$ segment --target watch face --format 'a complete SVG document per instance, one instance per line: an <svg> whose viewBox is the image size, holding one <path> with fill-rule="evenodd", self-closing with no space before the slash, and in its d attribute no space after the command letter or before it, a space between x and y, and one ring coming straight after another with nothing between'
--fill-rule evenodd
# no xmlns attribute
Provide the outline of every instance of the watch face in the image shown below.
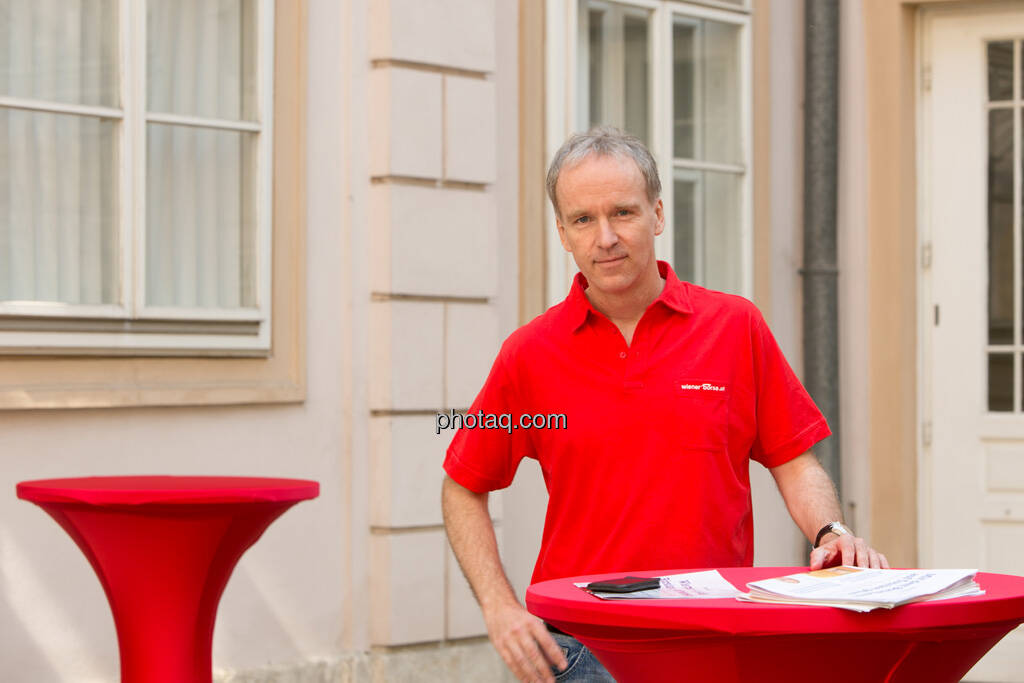
<svg viewBox="0 0 1024 683"><path fill-rule="evenodd" d="M832 532L841 535L853 535L851 530L843 524L839 522L834 522L831 526Z"/></svg>

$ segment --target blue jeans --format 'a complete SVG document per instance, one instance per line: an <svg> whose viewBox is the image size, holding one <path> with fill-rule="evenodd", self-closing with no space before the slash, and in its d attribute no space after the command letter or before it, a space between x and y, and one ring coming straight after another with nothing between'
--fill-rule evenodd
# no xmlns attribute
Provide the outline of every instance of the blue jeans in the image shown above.
<svg viewBox="0 0 1024 683"><path fill-rule="evenodd" d="M551 635L564 653L568 663L567 668L561 672L553 670L556 682L605 683L616 683L614 679L589 649L573 637L565 634L551 632Z"/></svg>

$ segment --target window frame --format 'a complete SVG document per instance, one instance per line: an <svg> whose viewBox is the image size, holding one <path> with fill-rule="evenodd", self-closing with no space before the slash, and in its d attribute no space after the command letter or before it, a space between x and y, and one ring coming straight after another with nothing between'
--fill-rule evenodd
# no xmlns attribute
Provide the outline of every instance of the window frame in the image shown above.
<svg viewBox="0 0 1024 683"><path fill-rule="evenodd" d="M275 0L274 53L274 119L276 123L273 156L272 304L275 313L270 322L271 350L257 357L181 356L161 357L105 354L62 356L45 350L34 356L0 353L0 410L112 408L150 406L211 406L302 402L306 396L306 189L307 65L307 0Z"/></svg>
<svg viewBox="0 0 1024 683"><path fill-rule="evenodd" d="M659 167L663 188L662 196L665 212L665 232L655 243L656 258L672 262L674 250L674 206L673 187L676 169L691 171L735 171L742 165L739 264L741 276L739 295L752 299L754 289L753 256L753 104L752 53L753 27L749 2L739 5L714 1L638 0L600 0L600 4L612 4L650 13L650 148ZM728 23L739 27L739 116L741 165L693 161L677 162L673 155L672 68L672 28L676 16ZM579 99L586 88L580 85L578 57L581 53L581 29L584 25L579 11L581 0L570 0L564 3L548 1L546 7L546 69L545 98L547 103L546 122L546 159L551 160L563 140L582 127L580 112L588 105ZM570 254L565 253L558 238L553 210L547 202L546 238L547 262L545 297L549 307L564 298L576 269Z"/></svg>
<svg viewBox="0 0 1024 683"><path fill-rule="evenodd" d="M117 121L117 207L118 295L114 304L84 305L55 302L0 302L0 354L35 355L43 352L64 355L186 355L265 356L271 351L272 299L274 132L275 0L248 0L256 13L254 55L256 72L255 121L223 121L212 118L147 112L146 81L147 1L118 0L118 88L119 108L68 104L0 95L0 107L32 111L81 115ZM233 309L147 306L145 302L146 177L146 139L148 123L164 123L256 133L254 160L255 259L255 306Z"/></svg>

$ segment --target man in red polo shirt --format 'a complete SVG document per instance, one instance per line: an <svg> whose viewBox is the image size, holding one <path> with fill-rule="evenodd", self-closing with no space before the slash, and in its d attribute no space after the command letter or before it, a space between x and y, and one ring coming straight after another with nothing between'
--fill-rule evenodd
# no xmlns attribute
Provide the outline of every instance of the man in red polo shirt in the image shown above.
<svg viewBox="0 0 1024 683"><path fill-rule="evenodd" d="M692 568L752 565L753 535L748 467L750 458L769 468L795 522L816 547L809 556L812 569L837 561L871 567L888 566L886 559L841 525L841 510L834 486L809 449L831 431L784 358L758 310L747 300L679 281L668 264L654 259L654 238L665 228L660 183L653 157L638 139L606 127L571 137L556 154L547 177L561 243L580 268L567 299L513 333L503 344L486 382L469 412L484 424L489 416L504 416L507 429L461 428L451 442L444 465L443 509L449 540L481 606L491 640L511 670L523 681L613 680L581 644L530 615L517 600L502 569L487 505L488 492L509 486L522 457L538 459L550 495L533 582L574 575L665 567Z"/></svg>

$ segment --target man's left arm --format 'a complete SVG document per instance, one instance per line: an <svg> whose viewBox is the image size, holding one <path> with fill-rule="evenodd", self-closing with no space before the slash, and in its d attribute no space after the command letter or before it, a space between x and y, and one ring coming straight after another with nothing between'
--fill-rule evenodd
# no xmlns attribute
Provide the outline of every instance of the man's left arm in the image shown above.
<svg viewBox="0 0 1024 683"><path fill-rule="evenodd" d="M791 516L806 537L813 543L818 532L829 522L843 521L838 495L831 479L813 454L809 451L785 463L770 469ZM811 551L809 563L811 571L836 563L836 559L841 558L841 564L877 568L890 568L886 556L869 547L864 539L851 535L838 535L830 532L823 537L819 547Z"/></svg>

